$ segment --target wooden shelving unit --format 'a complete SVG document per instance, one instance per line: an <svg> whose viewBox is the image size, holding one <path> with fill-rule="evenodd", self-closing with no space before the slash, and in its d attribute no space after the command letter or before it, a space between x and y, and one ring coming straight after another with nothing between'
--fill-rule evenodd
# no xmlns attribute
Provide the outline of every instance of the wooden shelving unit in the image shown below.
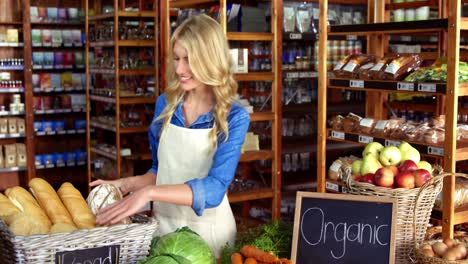
<svg viewBox="0 0 468 264"><path fill-rule="evenodd" d="M254 41L259 41L271 43L272 49L271 59L272 63L272 70L263 72L252 72L240 74L235 74L235 78L239 82L267 81L272 83L271 88L271 109L263 112L255 112L250 115L251 122L271 122L271 149L264 149L254 152L246 152L241 155L239 166L242 166L251 162L263 160L272 160L271 173L271 186L260 190L254 190L236 193L229 193L228 198L231 203L242 203L244 208L252 201L256 200L267 199L271 200L271 210L273 219L279 219L280 215L281 190L280 147L280 135L281 131L280 126L281 119L280 114L281 108L280 104L281 98L281 68L280 63L281 53L281 49L276 48L280 42L282 33L281 32L279 19L282 15L282 1L268 1L271 5L271 31L267 32L227 32L226 11L228 1L224 0L183 0L169 1L167 0L162 2L161 9L161 17L167 18L161 21L162 48L163 52L167 52L167 47L169 42L170 30L170 14L174 12L174 8L184 9L187 8L209 8L216 5L219 5L219 22L225 29L227 39L231 42L241 43L241 45ZM241 177L248 177L246 174Z"/></svg>
<svg viewBox="0 0 468 264"><path fill-rule="evenodd" d="M373 1L369 1L369 9L375 10L375 16L371 17L370 24L338 26L329 26L325 23L321 23L320 31L328 33L320 35L319 78L319 133L317 139L319 149L317 159L318 191L323 192L330 189L340 192L345 192L340 184L326 179L326 146L328 141L334 141L358 144L364 144L369 140L381 142L386 145L398 144L399 142L389 138L378 138L367 135L334 131L326 128L327 93L332 89L360 90L367 92L366 116L372 116L385 120L387 114L385 104L389 93L400 92L420 94L431 94L445 99L438 99L435 113L441 111L446 114L445 135L445 143L436 145L412 142L413 146L420 150L421 154L443 159L444 171L451 172L456 172L456 162L468 159L468 148L456 140L456 132L458 108L458 97L467 95L466 85L458 85L458 63L460 59L460 32L468 29L465 25L466 18L460 18L461 10L460 1L430 1L396 4L389 1L377 1L374 6ZM438 35L438 56L446 55L448 59L448 74L446 83L417 83L368 81L344 79L332 79L327 76L326 62L327 58L327 40L329 36L340 35L362 35L368 38L368 53L384 56L386 46L387 36L395 34L422 34L430 33ZM455 186L455 177L449 177L444 179L442 215L443 237L453 237L453 226L467 221L467 209L454 209L453 193ZM395 22L387 22L389 11L398 8L415 7L421 5L435 6L439 11L439 18L427 21ZM327 17L328 1L320 1L320 20L325 22ZM448 18L443 18L443 14L447 14ZM447 46L442 45L447 39Z"/></svg>
<svg viewBox="0 0 468 264"><path fill-rule="evenodd" d="M116 177L134 176L134 162L151 159L151 155L143 152L134 144L129 143L135 135L147 140L148 126L152 118L155 104L159 91L159 7L159 1L138 1L138 6L132 6L140 11L126 11L125 1L111 0L113 10L103 14L104 4L109 2L87 0L85 8L86 12L86 33L87 37L86 52L86 72L88 77L87 86L87 102L89 111L87 115L88 129L94 128L96 132L94 137L88 132L87 143L89 147L88 156L88 180L91 180L92 170L92 160L104 157L110 160L116 168ZM91 63L89 59L89 54L107 54L114 59L115 67L100 67ZM122 27L142 32L146 28L152 30L151 37L131 35L129 29L126 33L122 33ZM112 28L112 35L105 38L98 38L94 33L106 26ZM125 59L130 66L130 55L136 60L146 60L146 66L123 67ZM106 151L96 146L103 143L116 147L114 152ZM114 122L103 122L95 119L104 115L110 117ZM128 124L129 112L138 115L137 122L132 121ZM124 148L130 151L129 155L121 153ZM94 10L91 16L89 10ZM137 90L144 89L143 93ZM126 88L126 93L121 91Z"/></svg>

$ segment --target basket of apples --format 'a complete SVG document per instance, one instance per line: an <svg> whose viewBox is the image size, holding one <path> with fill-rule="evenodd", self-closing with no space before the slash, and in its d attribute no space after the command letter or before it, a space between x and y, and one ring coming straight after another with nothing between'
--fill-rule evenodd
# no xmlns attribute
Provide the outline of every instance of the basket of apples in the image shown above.
<svg viewBox="0 0 468 264"><path fill-rule="evenodd" d="M415 255L416 263L433 264L468 264L468 243L465 241L459 241L456 239L446 238L444 239L429 239L419 244L415 238ZM427 181L421 188L421 189L428 185L432 184L431 181L439 181L445 177L451 177L453 176L468 179L468 175L460 173L442 173L436 177ZM413 220L414 219L413 227L415 231L417 227L416 219L418 218L415 211ZM417 197L416 206L419 206L419 201L420 197Z"/></svg>
<svg viewBox="0 0 468 264"><path fill-rule="evenodd" d="M409 263L409 257L413 250L414 244L423 240L425 232L436 197L442 188L442 177L433 169L431 164L422 160L419 151L406 142L402 142L399 147L393 146L385 147L377 141L367 144L363 151L362 160L353 162L351 175L346 178L347 191L352 194L374 196L382 196L392 198L397 202L396 223L396 263ZM415 205L416 199L419 199L417 208ZM413 220L416 224L416 229L413 228Z"/></svg>

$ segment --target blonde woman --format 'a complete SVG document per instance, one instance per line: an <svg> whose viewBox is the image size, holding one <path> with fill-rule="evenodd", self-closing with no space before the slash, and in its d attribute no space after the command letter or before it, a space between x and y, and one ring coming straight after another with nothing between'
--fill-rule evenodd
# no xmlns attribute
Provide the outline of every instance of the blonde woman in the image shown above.
<svg viewBox="0 0 468 264"><path fill-rule="evenodd" d="M155 117L149 129L149 136L152 150L153 164L150 170L142 176L126 178L106 183L113 183L125 193L133 192L120 202L112 205L99 212L97 218L97 224L114 224L135 213L150 201L154 201L154 214L159 222L158 232L162 235L183 226L188 226L198 233L207 241L218 256L220 249L226 242L234 243L236 227L233 215L226 196L226 191L233 179L246 133L249 125L249 114L236 102L237 84L233 78L228 44L222 29L216 21L205 15L190 17L176 29L171 39L168 66L170 84L156 102ZM93 186L106 182L99 180L89 184Z"/></svg>

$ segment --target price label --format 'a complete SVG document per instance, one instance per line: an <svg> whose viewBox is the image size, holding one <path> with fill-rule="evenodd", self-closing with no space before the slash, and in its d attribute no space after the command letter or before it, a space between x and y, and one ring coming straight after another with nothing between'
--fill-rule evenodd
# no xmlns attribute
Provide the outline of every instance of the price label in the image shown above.
<svg viewBox="0 0 468 264"><path fill-rule="evenodd" d="M436 84L430 83L419 83L418 86L418 91L423 92L428 92L432 93L436 92Z"/></svg>
<svg viewBox="0 0 468 264"><path fill-rule="evenodd" d="M397 85L397 90L402 91L414 91L414 83L408 82L398 82Z"/></svg>
<svg viewBox="0 0 468 264"><path fill-rule="evenodd" d="M336 138L339 139L344 140L345 136L345 133L344 132L332 131L331 132L331 136L332 138Z"/></svg>
<svg viewBox="0 0 468 264"><path fill-rule="evenodd" d="M359 143L362 143L367 144L373 142L373 137L365 136L360 135L359 138Z"/></svg>
<svg viewBox="0 0 468 264"><path fill-rule="evenodd" d="M386 138L385 142L385 146L394 146L399 147L401 143L400 141L391 140L387 140Z"/></svg>
<svg viewBox="0 0 468 264"><path fill-rule="evenodd" d="M299 78L312 78L317 77L318 74L315 72L300 72L299 74Z"/></svg>
<svg viewBox="0 0 468 264"><path fill-rule="evenodd" d="M298 39L302 39L302 34L296 33L290 33L289 36L290 39L293 40Z"/></svg>
<svg viewBox="0 0 468 264"><path fill-rule="evenodd" d="M350 87L357 88L364 88L364 81L362 80L350 80L350 84L349 82Z"/></svg>
<svg viewBox="0 0 468 264"><path fill-rule="evenodd" d="M357 35L347 35L347 40L357 40Z"/></svg>
<svg viewBox="0 0 468 264"><path fill-rule="evenodd" d="M429 146L428 149L428 154L440 156L444 156L444 149L439 147L435 147Z"/></svg>
<svg viewBox="0 0 468 264"><path fill-rule="evenodd" d="M337 184L333 183L327 181L326 184L326 189L332 190L338 192L339 192L339 186Z"/></svg>
<svg viewBox="0 0 468 264"><path fill-rule="evenodd" d="M299 78L299 72L287 72L286 77L287 78Z"/></svg>

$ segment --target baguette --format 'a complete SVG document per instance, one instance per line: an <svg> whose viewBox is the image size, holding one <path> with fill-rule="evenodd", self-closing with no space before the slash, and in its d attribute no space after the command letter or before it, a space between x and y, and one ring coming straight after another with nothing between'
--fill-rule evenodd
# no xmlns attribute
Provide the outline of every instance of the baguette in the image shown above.
<svg viewBox="0 0 468 264"><path fill-rule="evenodd" d="M6 189L5 193L11 202L19 208L25 214L17 214L16 216L22 215L18 220L13 219L10 228L15 222L21 229L21 224L18 224L18 222L24 223L23 229L30 229L32 233L28 233L27 235L38 234L46 234L50 231L51 223L45 212L34 198L28 191L23 188L19 186Z"/></svg>
<svg viewBox="0 0 468 264"><path fill-rule="evenodd" d="M51 185L48 182L41 178L35 178L29 181L29 186L31 191L35 197L50 219L53 224L63 223L75 226L74 225L72 218L70 214Z"/></svg>
<svg viewBox="0 0 468 264"><path fill-rule="evenodd" d="M95 227L95 216L92 212L85 200L79 191L69 182L65 182L60 187L57 192L65 206L71 214L73 221L78 228L83 229L90 229Z"/></svg>
<svg viewBox="0 0 468 264"><path fill-rule="evenodd" d="M12 203L6 196L1 193L0 194L0 219L4 221L8 226L11 222L11 218L15 215L21 212L21 210Z"/></svg>

